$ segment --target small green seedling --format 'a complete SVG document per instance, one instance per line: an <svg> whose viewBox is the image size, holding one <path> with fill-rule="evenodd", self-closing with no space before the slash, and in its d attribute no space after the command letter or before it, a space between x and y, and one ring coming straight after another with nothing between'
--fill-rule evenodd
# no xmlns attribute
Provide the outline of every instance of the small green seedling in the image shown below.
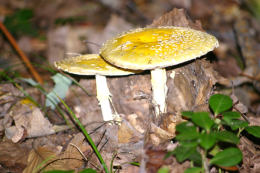
<svg viewBox="0 0 260 173"><path fill-rule="evenodd" d="M175 140L179 141L179 145L173 151L168 153L166 158L174 154L178 162L182 162L186 160L191 160L191 167L185 170L185 173L197 173L204 172L208 173L211 166L214 165L225 170L238 170L236 166L242 161L242 153L237 146L240 140L239 138L243 130L246 130L247 132L255 137L260 138L260 126L249 126L248 122L241 119L240 113L232 111L233 104L232 99L228 96L220 94L215 94L210 97L209 102L209 106L213 113L213 116L208 112L182 112L182 116L188 120L181 123L176 126L176 130L178 133Z"/></svg>

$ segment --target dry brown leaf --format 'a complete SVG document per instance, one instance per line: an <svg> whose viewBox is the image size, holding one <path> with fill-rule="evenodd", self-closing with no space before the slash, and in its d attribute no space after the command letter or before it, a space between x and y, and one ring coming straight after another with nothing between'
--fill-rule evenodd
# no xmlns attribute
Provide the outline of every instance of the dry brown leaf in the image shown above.
<svg viewBox="0 0 260 173"><path fill-rule="evenodd" d="M173 159L170 157L169 156L166 160L165 157L166 153L167 155L167 151L163 150L153 149L149 149L145 151L148 158L148 160L146 164L146 169L147 173L152 173L157 172L160 167L164 165L168 165L173 163Z"/></svg>
<svg viewBox="0 0 260 173"><path fill-rule="evenodd" d="M21 97L23 94L16 88L11 84L0 84L0 132L3 131L6 127L10 127L12 122L10 115L8 115L8 113L13 105L14 105L20 100L19 97Z"/></svg>
<svg viewBox="0 0 260 173"><path fill-rule="evenodd" d="M86 142L84 136L80 133L76 135L75 135L68 145L65 151L56 156L53 160L52 158L52 163L45 168L45 170L55 170L53 169L60 170L75 170L81 168L85 162L87 162L82 155L82 153L86 153L88 150L89 152L92 150L90 146ZM91 158L87 158L89 162L92 162ZM94 154L93 157L95 157Z"/></svg>
<svg viewBox="0 0 260 173"><path fill-rule="evenodd" d="M15 127L17 126L12 126L5 129L5 134L7 138L12 140L12 142L16 143L20 141L22 138L23 140L24 134L25 136L25 131L23 127L19 126Z"/></svg>
<svg viewBox="0 0 260 173"><path fill-rule="evenodd" d="M151 127L150 132L151 141L150 141L153 145L158 146L160 144L170 140L170 139L174 138L175 134L176 133L170 133L154 124L155 123L151 123Z"/></svg>
<svg viewBox="0 0 260 173"><path fill-rule="evenodd" d="M32 105L24 104L23 100L16 105L15 106L10 113L10 115L13 119L15 124L15 126L7 127L6 129L6 133L8 138L13 140L13 142L17 142L23 138L28 137L35 137L53 134L55 133L55 131L52 124L50 123L48 119L44 117L43 113L40 110L40 109Z"/></svg>
<svg viewBox="0 0 260 173"><path fill-rule="evenodd" d="M52 149L47 147L39 147L36 149L32 149L29 154L27 162L27 166L23 171L23 173L35 173L42 169L46 164L48 162L54 158L55 158L57 153Z"/></svg>
<svg viewBox="0 0 260 173"><path fill-rule="evenodd" d="M123 120L120 125L118 131L118 143L120 144L136 142L142 139L143 137L143 135L138 131L137 131L136 127L129 123L128 121L124 120Z"/></svg>
<svg viewBox="0 0 260 173"><path fill-rule="evenodd" d="M258 173L260 169L259 160L260 162L260 154L259 147L253 142L245 137L241 137L239 147L243 154L243 163L239 170L239 172L244 173L250 172L254 173Z"/></svg>
<svg viewBox="0 0 260 173"><path fill-rule="evenodd" d="M22 171L26 166L27 156L29 152L27 148L21 146L21 144L14 144L13 142L9 141L2 141L0 144L0 164L1 166L9 169L9 171L14 172L22 172Z"/></svg>
<svg viewBox="0 0 260 173"><path fill-rule="evenodd" d="M83 165L86 160L84 162L84 155L83 153L87 151L91 151L91 149L89 145L85 142L84 137L81 133L78 134L74 136L74 137L69 144L64 152L59 153L57 149L53 149L53 147L46 147L48 146L40 147L36 148L38 149L33 149L30 153L28 159L28 163L26 168L23 173L29 173L36 172L39 170L76 170L80 168L82 168ZM87 158L89 162L91 162L91 158ZM93 157L95 157L94 154Z"/></svg>
<svg viewBox="0 0 260 173"><path fill-rule="evenodd" d="M118 136L118 142L121 143L129 143L132 137L133 137L133 133L130 129L130 127L129 129L125 123L121 123L120 127L119 125Z"/></svg>

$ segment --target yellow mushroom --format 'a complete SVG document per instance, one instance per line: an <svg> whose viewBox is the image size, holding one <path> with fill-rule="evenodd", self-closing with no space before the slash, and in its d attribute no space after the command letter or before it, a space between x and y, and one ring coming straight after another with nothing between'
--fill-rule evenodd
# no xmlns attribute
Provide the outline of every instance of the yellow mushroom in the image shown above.
<svg viewBox="0 0 260 173"><path fill-rule="evenodd" d="M114 65L125 69L140 70L151 70L151 79L153 94L153 101L155 105L155 112L157 117L161 113L167 112L165 103L167 92L167 88L166 83L167 79L166 74L165 67L176 65L196 58L206 54L207 52L211 51L216 47L218 47L218 40L213 36L204 32L188 28L180 27L161 27L157 28L141 28L124 33L106 42L100 50L100 55L107 61Z"/></svg>
<svg viewBox="0 0 260 173"><path fill-rule="evenodd" d="M139 71L122 69L114 66L110 64L105 61L97 54L86 54L88 55L83 55L75 57L65 59L54 63L55 67L62 70L73 74L84 75L95 75L96 80L97 98L99 102L100 105L103 118L104 121L110 121L116 119L118 115L112 113L111 107L110 105L111 99L111 95L108 88L106 78L105 76L120 76L133 74Z"/></svg>

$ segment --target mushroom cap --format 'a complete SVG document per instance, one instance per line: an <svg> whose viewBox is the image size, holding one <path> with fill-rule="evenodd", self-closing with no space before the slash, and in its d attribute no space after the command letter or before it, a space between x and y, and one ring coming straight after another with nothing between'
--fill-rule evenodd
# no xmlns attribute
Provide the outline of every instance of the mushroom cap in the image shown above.
<svg viewBox="0 0 260 173"><path fill-rule="evenodd" d="M64 71L75 74L82 75L95 75L114 76L119 76L133 74L141 71L128 70L116 67L108 63L103 59L101 58L99 54L87 54L85 55L84 55L68 58L60 61L54 62L55 67Z"/></svg>
<svg viewBox="0 0 260 173"><path fill-rule="evenodd" d="M141 28L124 33L104 43L104 44L100 50L100 55L106 60L112 64L124 68L128 69L141 70L145 70L165 67L179 64L183 62L191 60L201 56L212 50L216 47L218 47L218 40L213 36L204 32L188 28L180 27L161 27L157 28Z"/></svg>

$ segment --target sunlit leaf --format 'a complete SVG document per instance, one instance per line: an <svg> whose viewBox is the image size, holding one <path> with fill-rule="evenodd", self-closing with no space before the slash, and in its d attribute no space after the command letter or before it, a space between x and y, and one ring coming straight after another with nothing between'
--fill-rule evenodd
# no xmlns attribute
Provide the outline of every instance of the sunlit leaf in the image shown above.
<svg viewBox="0 0 260 173"><path fill-rule="evenodd" d="M233 119L237 119L241 117L240 113L231 111L227 111L229 112L225 112L221 115L223 115L223 120L228 121Z"/></svg>
<svg viewBox="0 0 260 173"><path fill-rule="evenodd" d="M193 168L189 168L184 171L184 173L201 173L202 172L202 168L198 167L191 167Z"/></svg>
<svg viewBox="0 0 260 173"><path fill-rule="evenodd" d="M237 148L229 148L227 149L226 149L218 153L210 160L210 164L218 165L221 166L232 166L236 165L240 163L242 159L242 152Z"/></svg>
<svg viewBox="0 0 260 173"><path fill-rule="evenodd" d="M215 115L217 115L224 112L228 110L232 107L233 103L232 99L228 96L221 94L215 94L210 97L209 102L210 107L213 111Z"/></svg>
<svg viewBox="0 0 260 173"><path fill-rule="evenodd" d="M256 137L260 138L260 126L249 126L244 129L250 134Z"/></svg>
<svg viewBox="0 0 260 173"><path fill-rule="evenodd" d="M191 111L184 111L183 113L182 111L182 116L183 116L187 118L191 118L193 114L193 112Z"/></svg>
<svg viewBox="0 0 260 173"><path fill-rule="evenodd" d="M181 133L176 136L176 139L181 141L186 140L193 140L198 138L199 137L199 133L195 131L191 131L193 132L188 133L190 132L185 132Z"/></svg>
<svg viewBox="0 0 260 173"><path fill-rule="evenodd" d="M170 169L164 166L160 168L157 172L158 173L166 173L170 172Z"/></svg>
<svg viewBox="0 0 260 173"><path fill-rule="evenodd" d="M216 138L215 135L209 134L201 134L199 139L200 139L199 141L201 146L205 149L207 150L211 148L216 142Z"/></svg>
<svg viewBox="0 0 260 173"><path fill-rule="evenodd" d="M239 128L243 128L247 127L249 123L245 121L237 119L234 119L232 120L228 123L227 123L231 128L233 130L237 130Z"/></svg>
<svg viewBox="0 0 260 173"><path fill-rule="evenodd" d="M210 117L208 112L194 112L192 117L192 121L197 125L207 130L211 130L210 129L214 124L214 122Z"/></svg>
<svg viewBox="0 0 260 173"><path fill-rule="evenodd" d="M234 133L227 131L219 131L221 132L216 132L215 134L217 139L220 141L226 142L230 143L237 144L239 143L239 139Z"/></svg>
<svg viewBox="0 0 260 173"><path fill-rule="evenodd" d="M214 148L213 147L209 153L210 155L214 156L221 151L220 147L217 145L215 145Z"/></svg>

